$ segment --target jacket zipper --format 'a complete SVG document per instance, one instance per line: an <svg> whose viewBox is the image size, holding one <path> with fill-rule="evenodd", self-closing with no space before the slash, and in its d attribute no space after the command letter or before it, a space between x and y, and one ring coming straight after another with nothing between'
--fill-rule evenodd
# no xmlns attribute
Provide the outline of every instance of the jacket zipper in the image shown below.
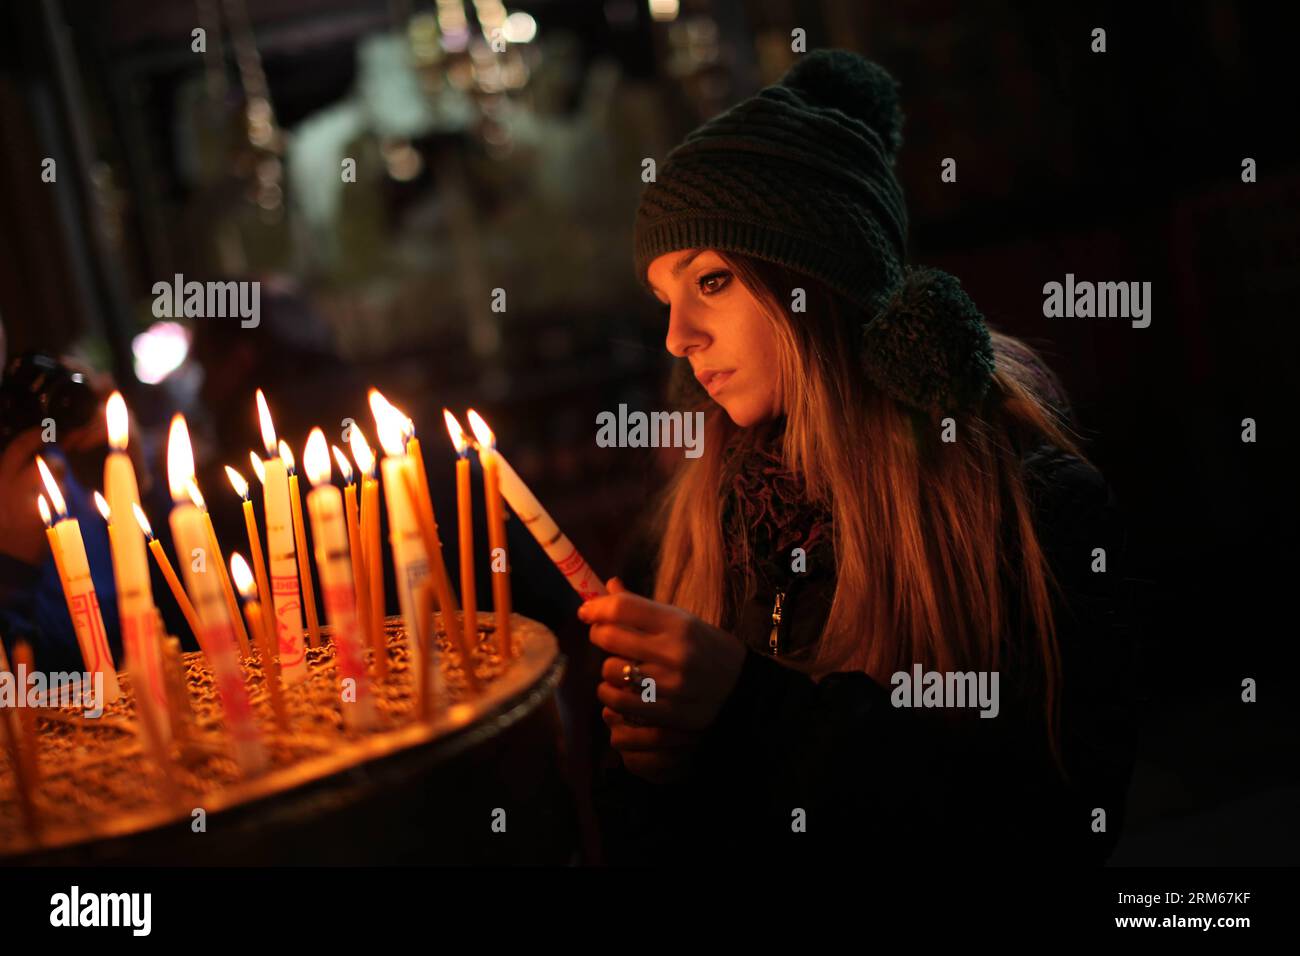
<svg viewBox="0 0 1300 956"><path fill-rule="evenodd" d="M775 596L775 601L772 612L772 626L769 638L769 648L772 655L777 656L779 652L779 628L782 620L783 604L785 592L778 589Z"/></svg>

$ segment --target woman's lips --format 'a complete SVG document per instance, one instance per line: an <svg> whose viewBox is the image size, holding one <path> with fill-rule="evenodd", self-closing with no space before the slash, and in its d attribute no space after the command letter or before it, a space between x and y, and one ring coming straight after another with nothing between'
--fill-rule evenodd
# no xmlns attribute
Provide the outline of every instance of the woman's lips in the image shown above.
<svg viewBox="0 0 1300 956"><path fill-rule="evenodd" d="M734 370L715 371L710 370L700 374L698 378L710 396L715 396L718 392L734 374Z"/></svg>

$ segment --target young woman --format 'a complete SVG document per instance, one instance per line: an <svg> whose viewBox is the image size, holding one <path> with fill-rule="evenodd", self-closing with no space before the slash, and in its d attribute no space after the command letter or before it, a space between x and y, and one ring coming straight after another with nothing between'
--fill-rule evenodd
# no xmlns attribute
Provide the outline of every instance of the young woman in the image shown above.
<svg viewBox="0 0 1300 956"><path fill-rule="evenodd" d="M820 51L806 56L783 80L697 129L667 158L637 211L638 275L667 309L666 347L699 383L689 401L706 419L703 457L683 460L658 513L653 579L588 602L578 611L605 658L597 693L618 761L598 782L597 804L610 861L818 854L936 854L980 865L1017 856L1102 861L1119 831L1131 758L1127 728L1131 650L1120 562L1123 535L1106 485L1069 435L1069 407L1051 374L1027 346L988 328L954 276L905 265L906 211L893 167L902 121L895 83L883 69L851 53Z"/></svg>

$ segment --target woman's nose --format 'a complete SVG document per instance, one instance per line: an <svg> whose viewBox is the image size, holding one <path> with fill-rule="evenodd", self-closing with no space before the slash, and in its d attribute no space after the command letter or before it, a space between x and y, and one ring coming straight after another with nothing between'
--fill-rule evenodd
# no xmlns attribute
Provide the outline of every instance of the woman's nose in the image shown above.
<svg viewBox="0 0 1300 956"><path fill-rule="evenodd" d="M680 358L685 357L693 351L708 345L709 337L702 327L692 319L687 309L674 305L670 311L669 324L665 344L668 351L674 356Z"/></svg>

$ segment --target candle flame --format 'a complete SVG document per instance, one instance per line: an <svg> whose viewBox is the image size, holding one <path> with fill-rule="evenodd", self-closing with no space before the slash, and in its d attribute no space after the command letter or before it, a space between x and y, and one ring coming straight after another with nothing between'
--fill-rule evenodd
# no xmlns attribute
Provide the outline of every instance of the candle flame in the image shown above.
<svg viewBox="0 0 1300 956"><path fill-rule="evenodd" d="M351 484L353 480L352 468L344 452L337 445L331 445L331 451L338 466L345 484Z"/></svg>
<svg viewBox="0 0 1300 956"><path fill-rule="evenodd" d="M264 485L266 480L265 475L264 463L254 452L250 450L249 455L252 468L260 484Z"/></svg>
<svg viewBox="0 0 1300 956"><path fill-rule="evenodd" d="M260 427L265 449L268 457L274 457L276 453L277 438L269 409L263 391L259 388L256 392L256 401Z"/></svg>
<svg viewBox="0 0 1300 956"><path fill-rule="evenodd" d="M351 430L349 441L353 456L360 471L368 477L374 478L375 456L362 431L354 425Z"/></svg>
<svg viewBox="0 0 1300 956"><path fill-rule="evenodd" d="M239 593L245 600L251 599L255 594L255 587L252 573L245 559L237 552L231 552L230 565L232 582Z"/></svg>
<svg viewBox="0 0 1300 956"><path fill-rule="evenodd" d="M66 503L51 472L42 458L38 455L36 460L41 478L46 488L54 513L61 517L67 516Z"/></svg>
<svg viewBox="0 0 1300 956"><path fill-rule="evenodd" d="M132 509L137 522L149 540L153 540L154 536L152 532L150 523L138 502L132 502Z"/></svg>
<svg viewBox="0 0 1300 956"><path fill-rule="evenodd" d="M38 494L38 510L44 523L47 528L51 525L51 512L45 497L43 494Z"/></svg>
<svg viewBox="0 0 1300 956"><path fill-rule="evenodd" d="M291 449L282 438L279 442L278 454L285 466L289 475L295 474L295 460Z"/></svg>
<svg viewBox="0 0 1300 956"><path fill-rule="evenodd" d="M483 418L474 409L468 409L467 416L472 430L480 447L495 449L495 435Z"/></svg>
<svg viewBox="0 0 1300 956"><path fill-rule="evenodd" d="M191 476L186 485L186 490L192 502L202 511L206 511L206 504L194 478Z"/></svg>
<svg viewBox="0 0 1300 956"><path fill-rule="evenodd" d="M225 466L225 471L232 486L241 499L247 500L249 488L248 484L241 474L230 466Z"/></svg>
<svg viewBox="0 0 1300 956"><path fill-rule="evenodd" d="M167 452L169 488L174 501L179 503L188 496L187 485L194 475L194 462L192 448L185 419L182 415L176 414L171 421Z"/></svg>
<svg viewBox="0 0 1300 956"><path fill-rule="evenodd" d="M329 483L331 479L331 470L329 450L323 432L319 427L314 427L310 433L304 451L304 469L313 487Z"/></svg>
<svg viewBox="0 0 1300 956"><path fill-rule="evenodd" d="M106 407L106 414L108 438L110 447L114 450L123 451L127 448L128 440L128 414L124 399L119 391L114 391L107 400Z"/></svg>
<svg viewBox="0 0 1300 956"><path fill-rule="evenodd" d="M414 435L414 424L412 419L390 402L376 389L372 388L368 394L369 404L378 424L381 418L381 409L390 414L394 420L392 427L398 430L402 444L405 445ZM393 454L380 436L380 443L386 454Z"/></svg>
<svg viewBox="0 0 1300 956"><path fill-rule="evenodd" d="M376 420L379 442L386 455L399 457L405 454L404 416L381 396L377 390L371 390L371 408Z"/></svg>
<svg viewBox="0 0 1300 956"><path fill-rule="evenodd" d="M466 453L468 446L468 439L463 429L453 413L444 408L444 417L451 440L458 454L463 457Z"/></svg>
<svg viewBox="0 0 1300 956"><path fill-rule="evenodd" d="M107 501L99 491L94 491L93 496L97 508L103 517L106 523L111 523L111 510Z"/></svg>

